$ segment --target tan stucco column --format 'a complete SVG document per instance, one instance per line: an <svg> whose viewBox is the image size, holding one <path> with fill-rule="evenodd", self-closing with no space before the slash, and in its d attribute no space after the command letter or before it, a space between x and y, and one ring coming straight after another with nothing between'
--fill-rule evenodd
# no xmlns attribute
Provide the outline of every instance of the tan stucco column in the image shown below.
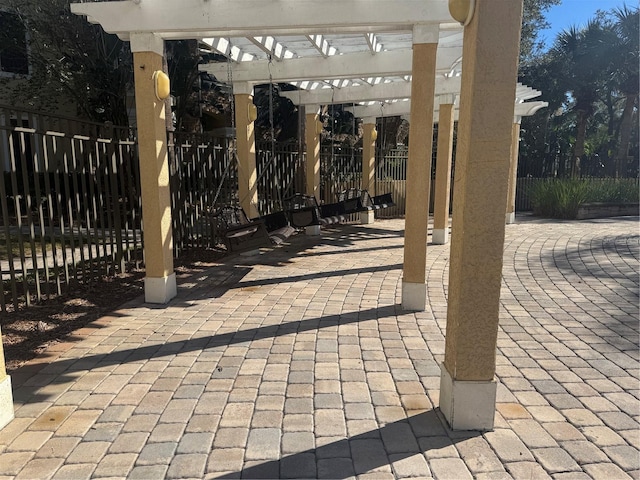
<svg viewBox="0 0 640 480"><path fill-rule="evenodd" d="M439 98L439 115L437 149L436 170L434 200L434 225L432 235L432 244L442 245L448 243L449 231L449 219L450 185L453 145L454 121L454 107L455 95L441 95Z"/></svg>
<svg viewBox="0 0 640 480"><path fill-rule="evenodd" d="M315 197L319 203L320 199L320 135L322 131L322 125L319 119L318 113L320 110L320 105L306 105L307 112L313 112L305 114L305 138L306 148L305 191L307 195ZM305 228L306 235L320 235L320 225L313 225Z"/></svg>
<svg viewBox="0 0 640 480"><path fill-rule="evenodd" d="M144 239L145 277L145 301L152 303L166 303L177 294L176 282L173 263L171 213L169 175L165 113L165 101L156 99L153 76L155 71L162 71L163 55L163 40L151 34L131 34L131 45L134 61L134 71L138 144L141 178L141 191Z"/></svg>
<svg viewBox="0 0 640 480"><path fill-rule="evenodd" d="M506 224L511 224L515 223L515 206L516 196L517 176L517 172L519 152L520 128L521 122L521 116L515 116L513 125L512 126L512 134L511 155L509 179L509 184L507 205L506 218Z"/></svg>
<svg viewBox="0 0 640 480"><path fill-rule="evenodd" d="M318 112L320 106L308 105L306 108L308 112L315 112L305 114L305 132L306 154L306 178L305 191L307 195L314 196L319 202L320 196L320 135L322 127L320 123Z"/></svg>
<svg viewBox="0 0 640 480"><path fill-rule="evenodd" d="M14 410L12 393L11 380L6 371L4 353L2 343L2 334L0 329L0 429L7 425L14 417Z"/></svg>
<svg viewBox="0 0 640 480"><path fill-rule="evenodd" d="M409 145L409 154L407 167L406 210L403 277L402 286L402 309L422 311L426 308L426 289L425 276L429 194L431 169L433 116L435 85L436 57L439 35L438 26L416 25L413 32L412 76Z"/></svg>
<svg viewBox="0 0 640 480"><path fill-rule="evenodd" d="M236 141L238 164L238 193L241 206L249 218L254 218L259 216L258 208L257 177L254 122L255 118L255 107L253 103L253 86L247 83L234 83L233 88L235 109Z"/></svg>
<svg viewBox="0 0 640 480"><path fill-rule="evenodd" d="M371 196L375 196L376 189L375 184L375 151L377 135L376 126L376 118L371 117L363 118L363 138L362 161L362 173L361 188L368 191ZM375 219L375 211L366 211L360 213L360 217L361 223L366 224L373 223Z"/></svg>
<svg viewBox="0 0 640 480"><path fill-rule="evenodd" d="M496 390L495 375L500 291L504 244L506 202L509 179L511 142L523 0L498 1L492 0L477 0L472 20L464 29L462 80L456 161L450 264L447 319L444 362L441 369L440 408L453 429L468 430L488 430L493 428Z"/></svg>

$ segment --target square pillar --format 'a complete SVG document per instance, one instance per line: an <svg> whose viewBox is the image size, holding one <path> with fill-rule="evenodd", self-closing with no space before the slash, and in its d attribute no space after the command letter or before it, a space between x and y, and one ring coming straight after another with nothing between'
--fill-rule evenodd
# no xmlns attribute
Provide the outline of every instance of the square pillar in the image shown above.
<svg viewBox="0 0 640 480"><path fill-rule="evenodd" d="M445 352L441 378L440 408L452 428L458 430L489 430L493 428L495 412L495 375L500 292L504 245L506 200L508 189L512 139L512 129L523 0L498 1L492 0L476 0L473 16L464 31L462 81L455 178L453 222L451 243Z"/></svg>
<svg viewBox="0 0 640 480"><path fill-rule="evenodd" d="M521 116L516 116L513 123L512 128L511 160L510 164L509 183L506 217L506 224L511 224L515 223L515 206L517 182L517 172L519 152L519 141L521 120Z"/></svg>
<svg viewBox="0 0 640 480"><path fill-rule="evenodd" d="M132 34L131 45L134 61L134 73L139 159L140 163L145 269L145 301L152 303L166 303L177 294L176 280L173 265L170 183L167 149L167 138L165 116L165 101L156 98L154 72L163 70L163 40L151 34Z"/></svg>
<svg viewBox="0 0 640 480"><path fill-rule="evenodd" d="M363 139L362 162L362 170L361 189L366 190L372 197L376 195L375 178L375 150L377 135L376 124L375 126L376 119L371 117L363 119ZM360 220L362 224L370 224L375 222L375 211L366 211L360 213Z"/></svg>
<svg viewBox="0 0 640 480"><path fill-rule="evenodd" d="M2 342L2 334L0 329L0 430L10 422L14 417L14 410L12 393L11 380L6 372L4 352Z"/></svg>
<svg viewBox="0 0 640 480"><path fill-rule="evenodd" d="M258 208L257 175L255 143L255 133L254 122L256 118L256 108L253 103L252 86L245 83L234 83L233 87L234 93L236 136L236 141L238 164L238 193L241 206L249 218L254 218L259 216Z"/></svg>
<svg viewBox="0 0 640 480"><path fill-rule="evenodd" d="M431 171L433 115L435 88L436 60L439 32L438 26L428 25L415 25L413 35L412 76L411 91L411 115L409 139L409 155L407 165L407 176L404 255L402 290L402 307L406 310L424 311L426 307L426 285L425 280L429 194Z"/></svg>
<svg viewBox="0 0 640 480"><path fill-rule="evenodd" d="M306 154L306 172L305 191L307 195L313 196L320 202L320 134L322 131L322 125L319 119L318 111L320 106L309 105L305 108L312 113L305 114L305 132Z"/></svg>
<svg viewBox="0 0 640 480"><path fill-rule="evenodd" d="M365 118L363 121L363 144L362 167L362 173L361 188L368 191L372 197L376 195L375 178L375 150L377 137L376 122L376 118Z"/></svg>
<svg viewBox="0 0 640 480"><path fill-rule="evenodd" d="M434 200L434 224L432 236L432 243L438 245L448 244L449 228L450 185L453 145L454 119L454 103L455 97L452 95L443 95L439 97L440 102L438 130L436 170Z"/></svg>

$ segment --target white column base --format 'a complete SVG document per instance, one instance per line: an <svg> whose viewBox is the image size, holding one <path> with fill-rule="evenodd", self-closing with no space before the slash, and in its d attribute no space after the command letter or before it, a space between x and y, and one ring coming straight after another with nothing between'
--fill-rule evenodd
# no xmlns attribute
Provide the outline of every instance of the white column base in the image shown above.
<svg viewBox="0 0 640 480"><path fill-rule="evenodd" d="M366 211L360 212L360 222L363 224L370 224L374 223L375 219L375 212L371 210L372 211Z"/></svg>
<svg viewBox="0 0 640 480"><path fill-rule="evenodd" d="M506 212L505 223L508 224L514 224L515 222L515 212L508 212L507 214Z"/></svg>
<svg viewBox="0 0 640 480"><path fill-rule="evenodd" d="M453 430L474 430L485 431L493 429L496 406L496 395L497 385L495 380L487 381L454 381L445 366L441 363L441 376L439 402L442 413Z"/></svg>
<svg viewBox="0 0 640 480"><path fill-rule="evenodd" d="M448 243L449 233L448 228L444 228L446 229L434 229L432 232L432 243L436 245L443 245Z"/></svg>
<svg viewBox="0 0 640 480"><path fill-rule="evenodd" d="M420 311L426 310L426 283L410 283L402 281L402 306L403 310Z"/></svg>
<svg viewBox="0 0 640 480"><path fill-rule="evenodd" d="M175 273L173 273L166 277L156 278L158 277L145 277L144 281L145 293L145 302L149 303L162 304L168 303L173 298L177 295L177 286Z"/></svg>
<svg viewBox="0 0 640 480"><path fill-rule="evenodd" d="M6 376L0 383L0 430L10 422L14 417L14 407L12 394L11 381L9 376Z"/></svg>
<svg viewBox="0 0 640 480"><path fill-rule="evenodd" d="M313 225L305 227L305 235L314 236L319 236L320 234L321 228L320 230L320 225Z"/></svg>

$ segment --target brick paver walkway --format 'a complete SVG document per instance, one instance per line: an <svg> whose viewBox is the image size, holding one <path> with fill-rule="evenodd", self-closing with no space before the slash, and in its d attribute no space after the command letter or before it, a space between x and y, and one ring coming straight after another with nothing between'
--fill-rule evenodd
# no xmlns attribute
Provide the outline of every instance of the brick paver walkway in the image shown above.
<svg viewBox="0 0 640 480"><path fill-rule="evenodd" d="M288 245L259 256L228 258L228 263L181 282L179 297L165 307L152 307L137 300L80 332L80 340L50 349L49 358L15 372L16 419L0 433L0 477L17 478L358 478L525 479L640 478L638 306L639 229L638 217L580 222L527 221L507 227L503 289L497 360L498 398L495 429L491 432L451 432L438 411L439 363L443 361L449 246L428 246L428 311L405 313L400 308L403 221L395 220L364 226L342 226L324 232L321 239L297 236Z"/></svg>

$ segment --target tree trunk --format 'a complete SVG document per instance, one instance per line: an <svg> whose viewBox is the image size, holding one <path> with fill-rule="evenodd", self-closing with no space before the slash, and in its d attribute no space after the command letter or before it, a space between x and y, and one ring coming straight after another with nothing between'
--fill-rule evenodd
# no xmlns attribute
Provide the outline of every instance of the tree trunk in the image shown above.
<svg viewBox="0 0 640 480"><path fill-rule="evenodd" d="M580 163L581 159L584 154L584 150L588 115L586 111L582 110L578 110L577 115L577 129L571 168L571 178L580 178Z"/></svg>
<svg viewBox="0 0 640 480"><path fill-rule="evenodd" d="M615 177L618 178L626 173L627 158L632 127L633 111L637 98L637 94L626 94L625 105L621 119L620 132L620 141L616 156L615 169Z"/></svg>

